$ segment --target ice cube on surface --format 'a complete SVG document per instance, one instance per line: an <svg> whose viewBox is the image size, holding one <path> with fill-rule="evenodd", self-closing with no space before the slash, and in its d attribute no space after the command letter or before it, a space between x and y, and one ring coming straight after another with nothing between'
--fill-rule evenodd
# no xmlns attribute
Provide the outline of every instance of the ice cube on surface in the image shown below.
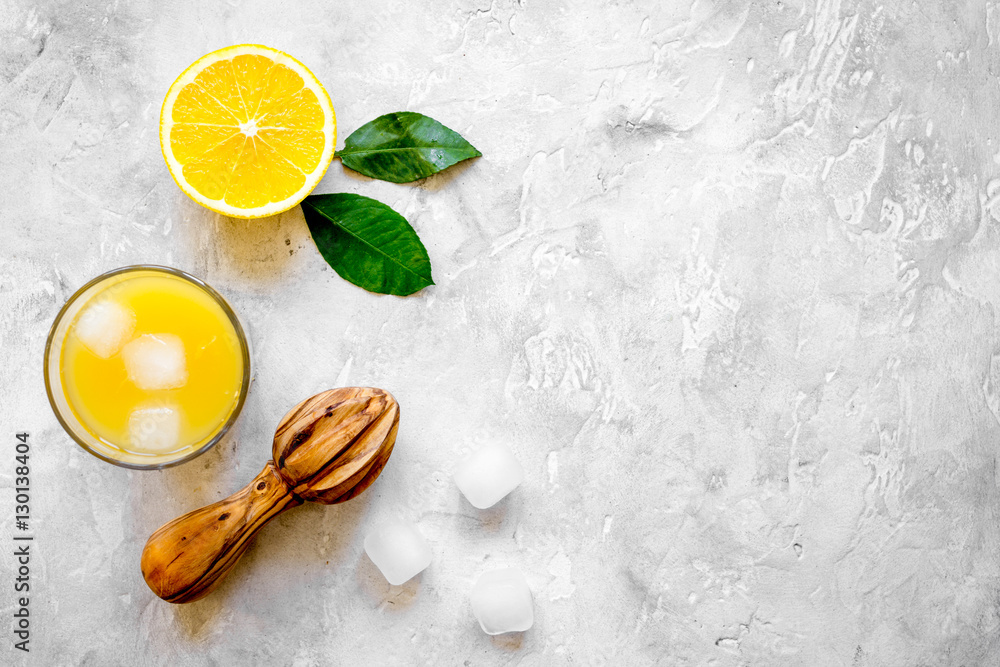
<svg viewBox="0 0 1000 667"><path fill-rule="evenodd" d="M170 389L181 387L187 382L186 360L183 343L178 336L171 334L147 334L139 337L125 345L122 351L129 379L140 389L147 390Z"/></svg>
<svg viewBox="0 0 1000 667"><path fill-rule="evenodd" d="M484 509L491 507L520 485L524 478L524 470L508 447L499 443L483 446L469 458L461 463L454 474L454 480L462 493L475 508Z"/></svg>
<svg viewBox="0 0 1000 667"><path fill-rule="evenodd" d="M410 522L399 519L394 519L383 523L366 535L364 542L365 552L390 584L397 585L404 583L429 566L431 559L431 550L428 544L415 525Z"/></svg>
<svg viewBox="0 0 1000 667"><path fill-rule="evenodd" d="M86 348L99 357L107 359L115 355L132 337L137 319L131 309L119 303L105 299L101 299L87 305L78 316L74 328L76 335Z"/></svg>
<svg viewBox="0 0 1000 667"><path fill-rule="evenodd" d="M471 600L474 613L484 632L491 635L528 630L533 624L533 603L531 593L523 573L518 568L505 568L486 572L479 577L472 589Z"/></svg>
<svg viewBox="0 0 1000 667"><path fill-rule="evenodd" d="M138 407L131 412L128 423L129 439L129 449L134 451L153 454L159 454L171 452L180 448L181 411L175 407L168 405Z"/></svg>

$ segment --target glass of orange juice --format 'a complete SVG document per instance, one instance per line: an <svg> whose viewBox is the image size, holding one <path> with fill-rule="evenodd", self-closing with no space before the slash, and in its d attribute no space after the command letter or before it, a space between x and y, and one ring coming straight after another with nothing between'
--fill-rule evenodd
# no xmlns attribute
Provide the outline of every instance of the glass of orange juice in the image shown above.
<svg viewBox="0 0 1000 667"><path fill-rule="evenodd" d="M235 422L244 404L251 378L249 341L238 317L222 296L204 282L178 269L149 265L122 267L99 276L79 289L60 310L49 333L44 360L46 390L54 412L69 435L87 451L110 463L134 469L159 469L183 463L208 450L220 440Z"/></svg>

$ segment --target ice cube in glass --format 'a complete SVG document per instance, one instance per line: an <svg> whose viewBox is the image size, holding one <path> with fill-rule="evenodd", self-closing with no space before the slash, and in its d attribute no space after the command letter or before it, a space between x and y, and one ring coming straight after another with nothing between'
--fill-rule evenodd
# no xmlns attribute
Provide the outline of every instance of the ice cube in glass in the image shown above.
<svg viewBox="0 0 1000 667"><path fill-rule="evenodd" d="M107 359L117 354L132 337L136 322L135 314L126 306L109 299L100 299L86 306L77 318L74 328L75 333L85 347L102 359Z"/></svg>
<svg viewBox="0 0 1000 667"><path fill-rule="evenodd" d="M130 413L128 424L130 449L138 452L154 454L161 454L170 452L180 448L181 412L176 406L163 404L161 405L149 405L135 409Z"/></svg>
<svg viewBox="0 0 1000 667"><path fill-rule="evenodd" d="M146 390L175 389L184 386L187 381L186 359L183 342L177 335L164 333L157 334L145 334L126 344L122 351L128 377L139 389Z"/></svg>

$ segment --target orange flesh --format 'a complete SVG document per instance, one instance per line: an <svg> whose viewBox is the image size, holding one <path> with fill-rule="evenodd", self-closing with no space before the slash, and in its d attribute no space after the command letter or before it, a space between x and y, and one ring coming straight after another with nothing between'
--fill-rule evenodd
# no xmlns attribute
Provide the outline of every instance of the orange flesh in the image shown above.
<svg viewBox="0 0 1000 667"><path fill-rule="evenodd" d="M302 77L295 71L262 55L240 55L210 64L179 92L171 111L170 150L182 167L183 177L190 186L209 199L222 200L234 207L250 209L285 200L304 186L306 176L319 168L325 142L323 110L314 92L305 86Z"/></svg>

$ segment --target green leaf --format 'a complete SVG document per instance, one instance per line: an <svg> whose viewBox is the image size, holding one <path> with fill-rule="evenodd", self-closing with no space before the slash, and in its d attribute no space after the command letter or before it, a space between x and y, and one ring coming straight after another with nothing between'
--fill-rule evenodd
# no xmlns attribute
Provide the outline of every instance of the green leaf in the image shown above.
<svg viewBox="0 0 1000 667"><path fill-rule="evenodd" d="M430 176L464 160L481 156L480 152L460 135L432 118L413 112L397 112L384 115L366 124L347 137L344 148L336 153L346 167L373 178L396 183L406 183Z"/></svg>
<svg viewBox="0 0 1000 667"><path fill-rule="evenodd" d="M409 223L389 206L370 198L353 194L339 193L307 196L301 204L304 216L314 241L324 259L344 279L371 292L406 296L433 284L430 262L425 248Z"/></svg>

